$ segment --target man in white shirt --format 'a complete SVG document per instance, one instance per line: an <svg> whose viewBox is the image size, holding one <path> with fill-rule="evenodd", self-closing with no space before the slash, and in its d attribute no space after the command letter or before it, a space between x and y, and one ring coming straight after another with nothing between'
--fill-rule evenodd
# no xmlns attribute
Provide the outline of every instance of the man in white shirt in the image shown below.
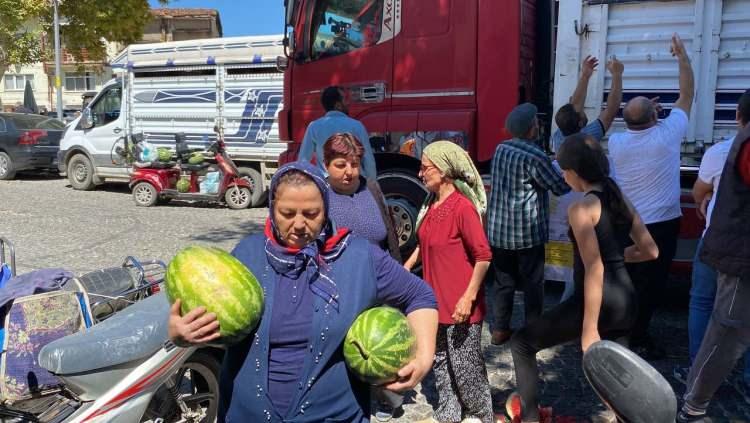
<svg viewBox="0 0 750 423"><path fill-rule="evenodd" d="M688 132L688 118L694 98L694 78L692 68L683 43L676 34L672 37L671 52L679 61L679 97L675 103L668 118L658 121L658 107L647 97L637 97L630 100L622 112L628 131L610 135L608 146L609 152L615 170L615 179L625 195L632 203L640 215L659 248L660 256L654 261L628 265L628 269L639 298L639 311L632 334L631 345L636 351L649 358L658 358L664 354L648 338L648 328L652 315L662 297L670 266L675 254L681 214L680 203L680 158L681 144Z"/></svg>

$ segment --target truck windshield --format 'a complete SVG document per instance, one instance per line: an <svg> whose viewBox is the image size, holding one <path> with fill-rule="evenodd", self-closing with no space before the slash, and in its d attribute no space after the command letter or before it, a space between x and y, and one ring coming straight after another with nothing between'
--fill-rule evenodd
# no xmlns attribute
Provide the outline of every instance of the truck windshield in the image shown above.
<svg viewBox="0 0 750 423"><path fill-rule="evenodd" d="M344 54L351 51L377 44L380 39L382 31L383 7L383 0L320 0L316 2L311 21L311 27L309 47L310 59L314 60Z"/></svg>

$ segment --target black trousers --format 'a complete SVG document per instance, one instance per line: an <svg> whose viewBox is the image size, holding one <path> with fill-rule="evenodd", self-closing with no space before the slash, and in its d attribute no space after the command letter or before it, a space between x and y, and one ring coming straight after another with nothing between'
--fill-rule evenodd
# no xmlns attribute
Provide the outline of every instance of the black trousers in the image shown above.
<svg viewBox="0 0 750 423"><path fill-rule="evenodd" d="M573 296L544 313L541 317L516 332L511 339L511 347L518 391L521 397L524 421L538 420L538 390L539 373L536 358L537 352L550 347L581 338L584 313L584 305L583 284L581 279L576 285L576 290ZM608 339L625 345L634 321L637 307L635 290L630 282L625 267L613 271L605 272L603 295L598 324L599 335L603 339Z"/></svg>
<svg viewBox="0 0 750 423"><path fill-rule="evenodd" d="M659 255L656 260L645 262L627 264L628 272L636 290L638 298L638 313L635 325L632 332L631 344L637 345L645 341L648 337L648 328L652 317L657 307L663 303L665 292L666 283L668 279L671 263L675 256L680 226L680 217L672 220L645 225L658 247Z"/></svg>
<svg viewBox="0 0 750 423"><path fill-rule="evenodd" d="M545 253L544 244L527 249L509 250L492 247L492 265L494 277L490 286L488 302L492 303L490 307L492 314L491 330L509 330L513 308L514 293L517 289L524 292L524 308L526 325L540 316L543 310L544 292L544 275Z"/></svg>

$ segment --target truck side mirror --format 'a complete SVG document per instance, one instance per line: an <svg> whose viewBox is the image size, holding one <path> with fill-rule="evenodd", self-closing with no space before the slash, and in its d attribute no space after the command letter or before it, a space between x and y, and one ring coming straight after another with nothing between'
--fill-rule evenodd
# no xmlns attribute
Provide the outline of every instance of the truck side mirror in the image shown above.
<svg viewBox="0 0 750 423"><path fill-rule="evenodd" d="M83 109L81 116L81 127L84 129L89 129L93 127L94 123L90 108L88 107L87 107Z"/></svg>
<svg viewBox="0 0 750 423"><path fill-rule="evenodd" d="M276 67L278 71L282 72L286 70L288 68L289 60L286 56L277 56L276 61Z"/></svg>

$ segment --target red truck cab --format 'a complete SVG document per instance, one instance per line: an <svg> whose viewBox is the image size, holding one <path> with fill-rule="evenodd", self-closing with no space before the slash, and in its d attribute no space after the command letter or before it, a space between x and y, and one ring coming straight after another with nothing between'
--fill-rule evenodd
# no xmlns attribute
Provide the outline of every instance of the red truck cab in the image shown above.
<svg viewBox="0 0 750 423"><path fill-rule="evenodd" d="M405 251L412 247L416 213L426 193L417 178L421 150L432 141L449 139L465 147L482 168L490 161L499 142L509 138L503 127L505 116L516 104L533 99L536 20L535 1L433 0L406 2L399 0L287 0L288 23L292 29L288 39L288 65L285 75L284 109L279 114L280 139L292 141L282 160L294 160L308 123L324 115L319 96L326 86L337 85L344 89L351 117L361 120L368 130L378 166L379 179L397 223L400 238Z"/></svg>

